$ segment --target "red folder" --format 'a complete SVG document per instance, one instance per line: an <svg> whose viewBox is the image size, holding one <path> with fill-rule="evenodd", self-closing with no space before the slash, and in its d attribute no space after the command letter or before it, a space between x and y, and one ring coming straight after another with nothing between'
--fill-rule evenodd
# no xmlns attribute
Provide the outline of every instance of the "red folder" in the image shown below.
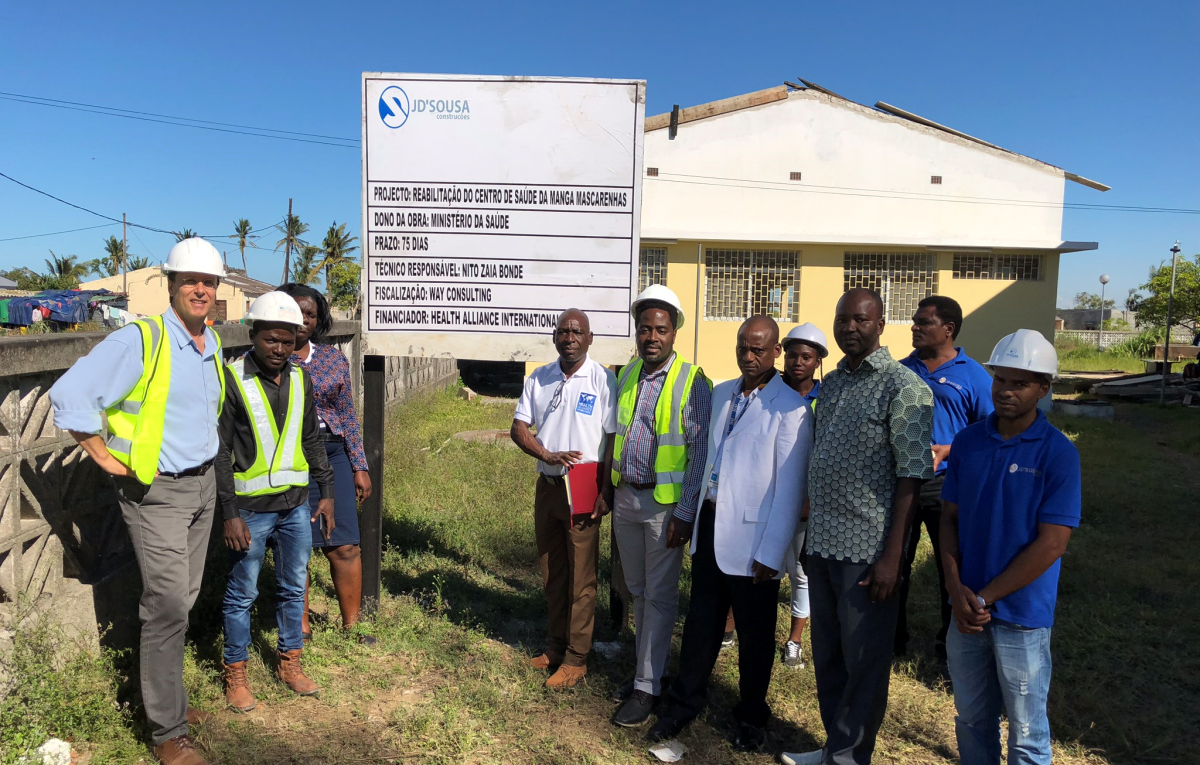
<svg viewBox="0 0 1200 765"><path fill-rule="evenodd" d="M568 498L572 515L590 514L594 512L595 503L600 490L600 471L601 463L595 462L588 463L578 463L570 467L565 477Z"/></svg>

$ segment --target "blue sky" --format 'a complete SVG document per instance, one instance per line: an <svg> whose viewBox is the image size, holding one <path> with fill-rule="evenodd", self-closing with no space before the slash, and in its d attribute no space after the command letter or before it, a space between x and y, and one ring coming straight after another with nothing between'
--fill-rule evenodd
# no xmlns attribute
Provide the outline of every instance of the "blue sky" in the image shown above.
<svg viewBox="0 0 1200 765"><path fill-rule="evenodd" d="M1114 187L1104 194L1068 182L1067 202L1200 209L1200 89L1197 85L1200 4L1188 2L826 3L418 3L214 2L6 4L0 50L0 91L211 120L355 138L359 135L360 74L363 70L646 78L650 114L764 88L801 75L863 104L884 101ZM356 150L186 129L0 100L0 171L80 205L163 229L191 228L203 234L227 234L238 216L264 228L282 219L292 196L296 213L320 235L334 220L359 228L360 154ZM1200 216L1067 210L1063 238L1101 242L1100 251L1065 256L1059 286L1060 306L1081 290L1098 291L1098 275L1111 274L1108 295L1123 298L1180 238L1185 254L1200 253ZM0 239L96 225L105 222L0 180ZM40 269L48 249L90 260L116 227L0 243L0 270L24 264ZM171 236L131 229L130 251L161 260L174 240ZM251 275L276 282L283 267L266 236L268 249L248 252Z"/></svg>

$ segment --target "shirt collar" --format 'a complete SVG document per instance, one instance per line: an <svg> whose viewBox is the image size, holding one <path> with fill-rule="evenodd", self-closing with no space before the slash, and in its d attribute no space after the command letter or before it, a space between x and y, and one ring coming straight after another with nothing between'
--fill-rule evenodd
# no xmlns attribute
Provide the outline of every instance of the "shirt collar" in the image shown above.
<svg viewBox="0 0 1200 765"><path fill-rule="evenodd" d="M646 373L644 366L644 362L639 376L643 379L655 378L659 376L665 376L673 364L676 355L673 351L666 363L658 370L652 373Z"/></svg>
<svg viewBox="0 0 1200 765"><path fill-rule="evenodd" d="M176 344L177 348L181 349L188 345L196 347L194 340L172 306L163 314L164 324ZM216 351L216 340L212 329L206 325L204 330L205 348L202 357L206 359L213 357Z"/></svg>
<svg viewBox="0 0 1200 765"><path fill-rule="evenodd" d="M856 374L874 371L883 367L889 362L893 360L887 346L882 346L867 356L860 364L857 370L851 370L845 358L838 362L837 368L849 374Z"/></svg>
<svg viewBox="0 0 1200 765"><path fill-rule="evenodd" d="M561 358L555 360L553 367L552 380L565 379L567 378L561 367ZM579 367L571 377L576 377L581 374L590 362L590 355L586 354Z"/></svg>
<svg viewBox="0 0 1200 765"><path fill-rule="evenodd" d="M931 375L948 367L959 364L966 364L967 358L962 347L955 346L956 355L948 361L935 368L934 370L930 371L924 361L917 354L915 349L909 356L909 358L927 372L926 373Z"/></svg>
<svg viewBox="0 0 1200 765"><path fill-rule="evenodd" d="M1049 422L1042 410L1038 407L1034 422L1024 431L1014 438L1006 440L999 434L997 426L998 417L994 412L987 417L985 426L988 436L1004 443L1012 443L1018 441L1032 441L1041 440L1045 434L1045 429L1049 426Z"/></svg>

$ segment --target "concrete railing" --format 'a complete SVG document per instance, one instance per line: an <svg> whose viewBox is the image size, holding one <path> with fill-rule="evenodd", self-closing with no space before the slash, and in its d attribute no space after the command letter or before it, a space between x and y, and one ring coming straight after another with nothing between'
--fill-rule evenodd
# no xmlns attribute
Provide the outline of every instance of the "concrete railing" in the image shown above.
<svg viewBox="0 0 1200 765"><path fill-rule="evenodd" d="M1095 330L1056 330L1054 338L1056 342L1072 342L1080 345L1096 347L1099 342L1099 348L1106 349L1141 334L1139 331L1128 331L1106 330L1102 332ZM1192 333L1184 328L1177 327L1172 330L1172 343L1190 345L1193 338Z"/></svg>
<svg viewBox="0 0 1200 765"><path fill-rule="evenodd" d="M67 333L0 338L0 614L23 596L41 607L50 605L65 576L97 589L92 598L101 624L107 622L104 606L113 600L128 601L128 586L140 587L127 531L120 517L112 484L76 444L70 434L54 426L48 391L57 378L105 337L107 333ZM442 387L454 381L458 371L454 359L388 358L386 402L400 401L414 391ZM336 321L327 342L338 347L350 358L356 403L362 412L362 350L359 322ZM241 354L251 346L247 327L240 325L217 326L226 359Z"/></svg>

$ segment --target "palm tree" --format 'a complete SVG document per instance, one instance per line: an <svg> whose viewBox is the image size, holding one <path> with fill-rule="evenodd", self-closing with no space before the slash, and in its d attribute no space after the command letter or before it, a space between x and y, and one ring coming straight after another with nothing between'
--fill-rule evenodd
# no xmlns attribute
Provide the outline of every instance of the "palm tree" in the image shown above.
<svg viewBox="0 0 1200 765"><path fill-rule="evenodd" d="M50 259L45 260L47 271L43 278L44 289L77 289L83 277L88 274L90 269L86 263L79 263L76 255L58 256L50 250Z"/></svg>
<svg viewBox="0 0 1200 765"><path fill-rule="evenodd" d="M104 276L114 276L121 273L122 267L127 261L129 256L125 243L114 236L110 236L104 242L105 257L92 262L97 264L91 269Z"/></svg>
<svg viewBox="0 0 1200 765"><path fill-rule="evenodd" d="M245 255L246 246L257 247L253 240L258 237L251 234L253 229L248 219L242 218L234 223L234 237L237 241L243 264L243 271L248 271Z"/></svg>
<svg viewBox="0 0 1200 765"><path fill-rule="evenodd" d="M339 225L334 220L325 236L321 246L322 259L314 266L314 270L324 269L326 296L331 297L330 277L333 268L343 262L354 262L354 258L349 254L359 248L351 245L358 238L348 234L345 223Z"/></svg>
<svg viewBox="0 0 1200 765"><path fill-rule="evenodd" d="M177 243L190 238L194 238L198 236L196 232L189 228L186 228L180 231L175 231L171 232L176 238Z"/></svg>
<svg viewBox="0 0 1200 765"><path fill-rule="evenodd" d="M130 255L127 262L129 271L134 271L149 267L151 263L149 256L134 256Z"/></svg>
<svg viewBox="0 0 1200 765"><path fill-rule="evenodd" d="M287 281L290 269L290 253L292 249L296 250L298 258L302 248L309 246L307 242L300 237L309 230L309 226L301 222L298 216L289 214L284 225L277 225L276 229L284 236L277 242L276 251L281 248L285 248L285 260L282 280Z"/></svg>
<svg viewBox="0 0 1200 765"><path fill-rule="evenodd" d="M292 266L291 281L298 284L309 284L313 282L319 269L315 259L322 253L321 248L305 244L297 254L296 259Z"/></svg>

